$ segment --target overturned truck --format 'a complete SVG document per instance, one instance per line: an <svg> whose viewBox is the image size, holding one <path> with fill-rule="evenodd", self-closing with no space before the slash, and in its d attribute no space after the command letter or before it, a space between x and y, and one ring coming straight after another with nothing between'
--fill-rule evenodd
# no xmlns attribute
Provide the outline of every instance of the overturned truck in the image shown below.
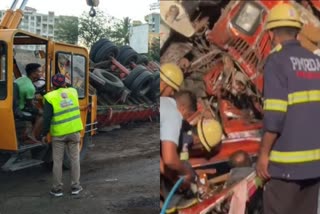
<svg viewBox="0 0 320 214"><path fill-rule="evenodd" d="M90 92L98 96L97 118L99 127L102 127L117 124L127 123L132 121L152 119L158 112L159 84L160 79L159 70L159 65L155 62L149 61L146 55L140 55L129 46L126 45L119 48L107 39L101 39L91 46L90 57L91 61L90 66Z"/></svg>
<svg viewBox="0 0 320 214"><path fill-rule="evenodd" d="M264 30L264 26L269 10L280 2L263 0L249 1L203 1L160 1L161 17L161 63L174 63L180 66L184 72L185 80L182 88L195 92L199 102L199 114L203 117L212 117L219 121L223 129L224 134L219 152L209 159L201 158L192 158L188 161L195 169L212 168L216 169L216 174L208 180L207 194L211 196L193 205L178 204L175 212L184 213L227 213L230 208L231 198L239 184L227 187L223 184L228 178L230 167L226 163L230 155L239 150L245 151L252 157L257 155L261 133L263 113L263 67L266 59L272 48L271 40ZM320 28L320 4L316 1L280 1L284 2L291 2L301 13L301 20L305 24L298 37L302 45L316 54L319 54ZM248 200L254 198L259 184L254 172L243 179L249 194L245 196ZM260 207L249 207L249 213L253 213L252 209L259 213ZM209 181L222 175L218 182ZM256 206L260 204L255 201Z"/></svg>

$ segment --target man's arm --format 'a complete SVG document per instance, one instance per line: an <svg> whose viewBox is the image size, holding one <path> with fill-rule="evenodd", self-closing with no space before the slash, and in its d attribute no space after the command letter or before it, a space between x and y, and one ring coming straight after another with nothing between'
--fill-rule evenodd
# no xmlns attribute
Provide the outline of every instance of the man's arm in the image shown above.
<svg viewBox="0 0 320 214"><path fill-rule="evenodd" d="M53 115L53 109L52 105L45 100L44 107L43 119L43 123L42 136L46 136L49 133L50 129L51 122Z"/></svg>
<svg viewBox="0 0 320 214"><path fill-rule="evenodd" d="M257 172L258 176L268 180L270 176L268 172L269 155L274 143L275 143L277 138L281 134L285 119L287 110L288 101L287 78L285 72L282 68L281 64L276 61L273 55L267 62L265 66L264 73L264 96L265 100L264 105L264 111L263 126L264 132L260 146L259 157L257 164Z"/></svg>
<svg viewBox="0 0 320 214"><path fill-rule="evenodd" d="M279 65L273 56L267 63L265 67L264 76L264 96L265 100L264 105L264 110L263 127L265 132L263 137L261 149L261 153L266 153L269 155L272 145L269 145L271 142L274 143L278 135L281 134L285 119L287 110L288 102L287 78L285 73L280 64Z"/></svg>
<svg viewBox="0 0 320 214"><path fill-rule="evenodd" d="M176 171L181 175L189 176L192 175L193 172L182 163L184 162L181 161L177 152L177 146L175 143L168 141L164 141L161 143L162 151L162 158L165 165L171 169Z"/></svg>
<svg viewBox="0 0 320 214"><path fill-rule="evenodd" d="M27 85L25 92L26 106L31 108L34 107L33 102L33 98L34 100L36 89L35 91L35 86L32 84L29 85L28 83L28 87Z"/></svg>

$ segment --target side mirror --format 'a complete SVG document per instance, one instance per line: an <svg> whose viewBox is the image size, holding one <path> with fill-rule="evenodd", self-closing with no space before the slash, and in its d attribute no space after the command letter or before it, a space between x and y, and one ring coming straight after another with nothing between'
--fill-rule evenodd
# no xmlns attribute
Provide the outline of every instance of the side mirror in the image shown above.
<svg viewBox="0 0 320 214"><path fill-rule="evenodd" d="M93 7L97 7L99 4L99 0L85 0L87 1L87 5Z"/></svg>

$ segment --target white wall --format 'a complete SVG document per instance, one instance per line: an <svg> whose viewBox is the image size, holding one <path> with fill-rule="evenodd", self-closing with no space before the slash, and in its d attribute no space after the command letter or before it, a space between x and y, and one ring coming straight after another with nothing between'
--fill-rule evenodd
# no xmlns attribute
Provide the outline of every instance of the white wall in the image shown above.
<svg viewBox="0 0 320 214"><path fill-rule="evenodd" d="M131 28L130 37L129 41L130 45L136 52L141 53L148 53L148 44L149 28L148 24L142 24L144 25L135 26Z"/></svg>

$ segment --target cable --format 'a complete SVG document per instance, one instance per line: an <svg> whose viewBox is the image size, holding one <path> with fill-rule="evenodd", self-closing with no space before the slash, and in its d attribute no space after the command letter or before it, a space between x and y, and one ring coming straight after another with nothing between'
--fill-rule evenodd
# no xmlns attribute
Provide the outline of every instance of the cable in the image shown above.
<svg viewBox="0 0 320 214"><path fill-rule="evenodd" d="M181 185L183 183L184 179L184 177L181 177L175 184L171 190L168 196L165 201L160 214L165 214L166 212L167 207L168 207L171 200L174 195L174 194Z"/></svg>

